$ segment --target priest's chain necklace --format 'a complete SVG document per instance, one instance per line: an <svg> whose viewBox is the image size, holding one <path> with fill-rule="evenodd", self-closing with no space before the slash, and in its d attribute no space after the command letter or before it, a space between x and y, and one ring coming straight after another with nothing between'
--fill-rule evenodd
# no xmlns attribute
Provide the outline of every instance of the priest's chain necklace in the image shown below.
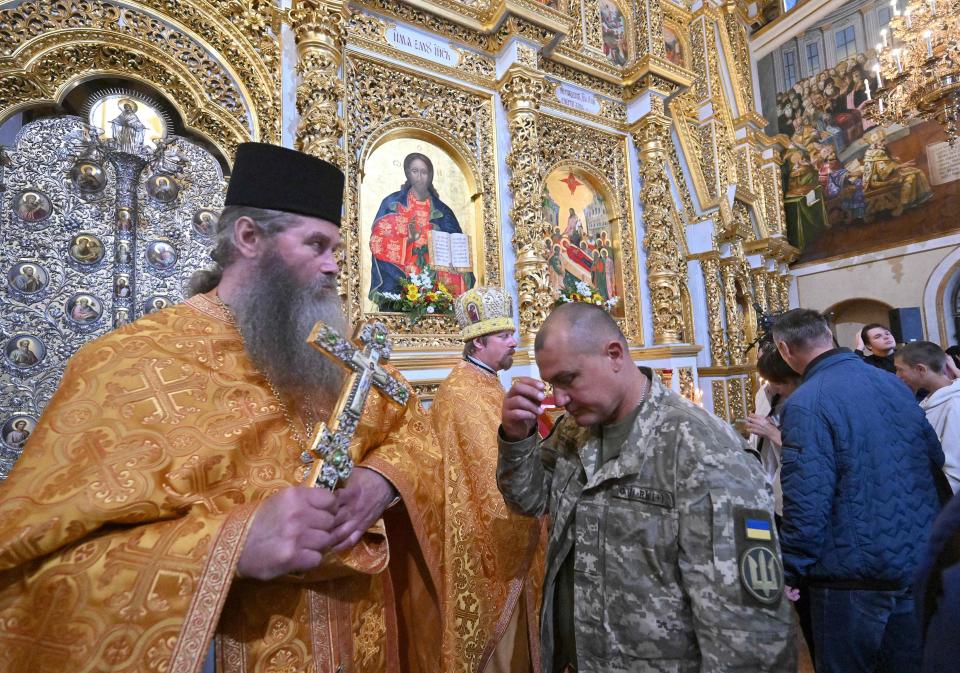
<svg viewBox="0 0 960 673"><path fill-rule="evenodd" d="M262 375L281 410L291 435L300 449L302 457L308 454L308 445L307 440L299 431L288 408L279 392L266 374ZM314 402L309 396L304 399L306 412L300 414L301 418L309 436L313 434L313 430L319 421L313 414ZM229 306L224 303L219 294L215 294L214 298L219 307L223 310L229 322L243 338L243 334L232 310ZM329 415L329 410L321 407L316 414L321 417Z"/></svg>

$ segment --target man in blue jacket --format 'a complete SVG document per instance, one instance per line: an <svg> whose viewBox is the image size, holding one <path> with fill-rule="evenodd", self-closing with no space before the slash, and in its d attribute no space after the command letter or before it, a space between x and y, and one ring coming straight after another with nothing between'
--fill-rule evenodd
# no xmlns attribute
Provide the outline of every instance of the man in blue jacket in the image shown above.
<svg viewBox="0 0 960 673"><path fill-rule="evenodd" d="M945 461L939 441L907 387L893 375L865 364L847 348L836 348L827 322L818 312L797 308L782 315L773 326L774 341L786 362L803 377L803 382L787 403L782 416L782 457L783 523L781 541L787 585L809 592L818 673L846 673L884 671L911 673L920 669L920 632L913 614L914 602L911 586L940 505L933 474Z"/></svg>

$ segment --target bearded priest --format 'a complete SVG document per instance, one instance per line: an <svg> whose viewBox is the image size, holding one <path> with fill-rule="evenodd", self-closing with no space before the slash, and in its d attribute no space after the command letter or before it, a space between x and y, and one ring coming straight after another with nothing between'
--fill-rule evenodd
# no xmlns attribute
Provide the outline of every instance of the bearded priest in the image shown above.
<svg viewBox="0 0 960 673"><path fill-rule="evenodd" d="M443 454L444 502L443 627L443 673L525 673L539 670L537 605L543 574L543 548L540 519L514 514L507 509L496 485L497 437L504 394L497 372L511 368L517 341L509 296L499 287L474 287L458 297L454 308L464 346L463 357L439 388L429 413Z"/></svg>
<svg viewBox="0 0 960 673"><path fill-rule="evenodd" d="M88 671L185 673L267 671L370 673L437 670L439 663L439 569L442 512L436 480L441 457L414 394L403 407L372 390L350 449L358 465L343 487L332 492L301 483L314 426L329 417L344 378L338 366L304 342L318 319L346 335L347 325L336 289L344 176L337 167L296 151L250 142L239 146L213 253L218 267L191 280L198 293L182 304L150 314L85 346L70 360L61 383L0 494L0 671Z"/></svg>

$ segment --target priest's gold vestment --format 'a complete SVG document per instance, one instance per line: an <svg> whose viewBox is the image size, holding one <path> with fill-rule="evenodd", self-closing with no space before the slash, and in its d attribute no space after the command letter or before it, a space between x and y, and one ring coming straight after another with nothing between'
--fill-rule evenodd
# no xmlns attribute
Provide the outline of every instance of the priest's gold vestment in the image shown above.
<svg viewBox="0 0 960 673"><path fill-rule="evenodd" d="M301 449L282 408L263 376L252 365L228 313L208 295L199 295L176 307L153 314L88 344L71 359L62 381L7 482L0 485L0 671L7 673L88 672L197 673L215 634L218 671L277 673L374 673L403 670L435 671L439 661L439 606L436 594L441 550L440 455L415 395L404 409L372 392L351 450L358 462L386 476L404 500L385 514L386 525L370 530L355 548L339 556L328 556L314 572L265 582L234 577L245 536L260 501L298 481ZM417 640L409 637L414 612Z"/></svg>
<svg viewBox="0 0 960 673"><path fill-rule="evenodd" d="M539 599L543 576L543 543L541 520L512 513L507 508L496 486L497 436L505 393L497 376L465 360L457 364L440 387L429 411L443 455L444 501L443 626L443 672L474 673L497 670L516 665L516 656L500 647L502 642L528 648L532 670L539 670Z"/></svg>

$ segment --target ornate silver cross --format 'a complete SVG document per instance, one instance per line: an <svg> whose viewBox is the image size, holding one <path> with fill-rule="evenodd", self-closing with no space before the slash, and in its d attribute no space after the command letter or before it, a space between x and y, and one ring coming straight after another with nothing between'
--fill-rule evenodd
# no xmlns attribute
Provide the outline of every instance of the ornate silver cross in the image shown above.
<svg viewBox="0 0 960 673"><path fill-rule="evenodd" d="M329 422L319 424L309 448L301 457L308 466L304 485L323 486L331 491L352 472L353 462L349 450L351 441L360 421L371 386L375 386L390 400L404 406L410 397L408 389L384 369L381 363L389 360L392 346L387 329L382 322L366 323L358 329L352 341L344 338L321 321L316 323L308 339L309 344L351 372L343 385Z"/></svg>

